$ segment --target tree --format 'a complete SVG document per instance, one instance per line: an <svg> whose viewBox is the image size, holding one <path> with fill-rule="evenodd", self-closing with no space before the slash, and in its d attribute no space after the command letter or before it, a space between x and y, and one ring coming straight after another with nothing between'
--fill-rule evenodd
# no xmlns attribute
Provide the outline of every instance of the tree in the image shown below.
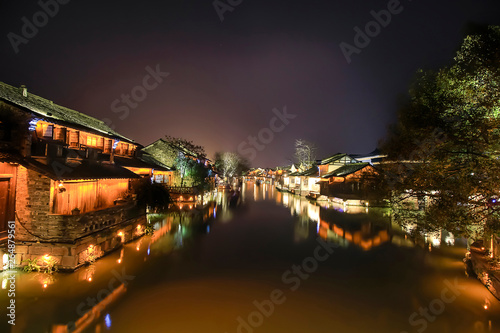
<svg viewBox="0 0 500 333"><path fill-rule="evenodd" d="M185 139L166 136L163 147L164 155L170 156L171 163L177 171L181 179L180 187L184 186L185 180L190 179L193 186L201 186L205 184L205 180L208 175L208 170L205 166L206 154L204 149L202 146L196 145L191 141Z"/></svg>
<svg viewBox="0 0 500 333"><path fill-rule="evenodd" d="M206 159L206 154L203 146L197 145L191 141L186 139L173 137L171 136L165 136L165 140L173 149L177 151L182 151L186 155L199 159Z"/></svg>
<svg viewBox="0 0 500 333"><path fill-rule="evenodd" d="M312 167L315 163L316 157L315 153L317 149L315 145L312 143L302 139L297 139L295 142L295 157L300 168L306 170Z"/></svg>
<svg viewBox="0 0 500 333"><path fill-rule="evenodd" d="M143 178L133 183L133 192L136 194L137 198L136 198L138 206L143 209L149 207L151 211L163 211L167 210L169 205L171 201L170 195L166 188L159 184L155 183L151 183L150 178Z"/></svg>
<svg viewBox="0 0 500 333"><path fill-rule="evenodd" d="M382 149L393 163L383 164L384 184L399 198L428 199L428 207L423 216L417 217L405 210L397 210L397 216L417 226L416 230L432 231L443 228L457 235L479 238L488 233L500 231L498 220L500 214L486 202L500 193L500 73L500 27L488 27L466 37L452 64L437 71L418 71L415 81L410 90L410 100L400 108L398 123L390 129L387 139L382 144Z"/></svg>
<svg viewBox="0 0 500 333"><path fill-rule="evenodd" d="M245 158L238 154L233 152L217 152L215 158L215 165L216 169L222 173L223 178L236 176L249 169L249 162Z"/></svg>

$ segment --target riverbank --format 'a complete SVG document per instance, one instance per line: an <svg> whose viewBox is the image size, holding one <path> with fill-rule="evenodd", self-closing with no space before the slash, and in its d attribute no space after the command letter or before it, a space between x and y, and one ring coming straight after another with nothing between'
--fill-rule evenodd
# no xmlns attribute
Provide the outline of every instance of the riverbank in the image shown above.
<svg viewBox="0 0 500 333"><path fill-rule="evenodd" d="M469 257L473 270L477 277L496 298L500 300L500 265L490 257L484 248L477 247L475 246L471 246Z"/></svg>

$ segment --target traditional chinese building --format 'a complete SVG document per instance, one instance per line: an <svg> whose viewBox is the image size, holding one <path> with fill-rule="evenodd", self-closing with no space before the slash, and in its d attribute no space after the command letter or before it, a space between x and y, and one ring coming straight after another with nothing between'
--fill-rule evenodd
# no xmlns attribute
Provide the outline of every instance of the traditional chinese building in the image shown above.
<svg viewBox="0 0 500 333"><path fill-rule="evenodd" d="M368 204L374 192L372 180L376 173L376 171L373 166L368 163L349 163L325 174L321 175L320 188L320 194L334 200L337 199L343 201L349 202L349 204L354 204L363 205Z"/></svg>
<svg viewBox="0 0 500 333"><path fill-rule="evenodd" d="M140 169L150 175L153 166L138 158L140 146L132 140L114 131L102 121L68 108L56 104L51 101L29 93L25 87L17 88L0 82L0 235L5 236L7 221L15 221L16 259L19 265L22 260L50 256L57 260L60 268L73 269L85 263L89 256L95 256L111 250L128 240L140 235L145 219L144 213L137 208L130 184L141 177Z"/></svg>

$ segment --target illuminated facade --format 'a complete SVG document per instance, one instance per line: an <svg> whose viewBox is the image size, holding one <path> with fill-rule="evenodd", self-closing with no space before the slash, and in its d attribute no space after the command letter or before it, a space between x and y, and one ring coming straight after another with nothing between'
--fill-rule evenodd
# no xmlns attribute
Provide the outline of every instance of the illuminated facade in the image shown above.
<svg viewBox="0 0 500 333"><path fill-rule="evenodd" d="M123 242L136 236L137 225L145 222L144 213L137 208L131 188L131 184L142 177L168 176L169 169L154 163L149 163L141 159L140 145L116 132L101 121L76 111L57 105L50 101L27 92L26 87L17 88L0 82L0 191L0 236L5 238L7 221L16 221L16 261L19 265L22 260L47 255L53 257L62 269L73 269L85 263L86 254L89 247L101 254L112 250ZM116 232L121 232L123 236L117 237Z"/></svg>

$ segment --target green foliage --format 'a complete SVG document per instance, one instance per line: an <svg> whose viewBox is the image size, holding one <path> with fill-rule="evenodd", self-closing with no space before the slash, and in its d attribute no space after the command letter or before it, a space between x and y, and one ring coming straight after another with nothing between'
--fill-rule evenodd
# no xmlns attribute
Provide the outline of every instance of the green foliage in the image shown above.
<svg viewBox="0 0 500 333"><path fill-rule="evenodd" d="M26 265L24 267L24 271L29 273L35 271L39 272L41 268L38 264L39 259L37 258L33 259L28 259L22 260L22 263L26 263Z"/></svg>
<svg viewBox="0 0 500 333"><path fill-rule="evenodd" d="M153 224L148 224L145 228L145 234L149 236L154 234L155 230Z"/></svg>
<svg viewBox="0 0 500 333"><path fill-rule="evenodd" d="M388 137L382 144L382 149L394 163L383 164L382 172L387 191L393 191L397 216L404 208L398 207L400 200L409 198L418 199L427 198L427 209L424 218L401 213L407 223L418 225L417 229L433 230L443 228L458 235L481 237L483 233L498 230L498 213L486 205L488 199L500 194L500 117L500 27L490 27L479 34L467 36L457 54L452 65L435 72L419 71L410 90L410 100L400 107L398 123L390 129Z"/></svg>
<svg viewBox="0 0 500 333"><path fill-rule="evenodd" d="M57 265L57 260L54 258L50 256L44 256L42 260L43 264L42 263L42 268L43 268L45 273L52 274L52 273L57 271L58 270Z"/></svg>

